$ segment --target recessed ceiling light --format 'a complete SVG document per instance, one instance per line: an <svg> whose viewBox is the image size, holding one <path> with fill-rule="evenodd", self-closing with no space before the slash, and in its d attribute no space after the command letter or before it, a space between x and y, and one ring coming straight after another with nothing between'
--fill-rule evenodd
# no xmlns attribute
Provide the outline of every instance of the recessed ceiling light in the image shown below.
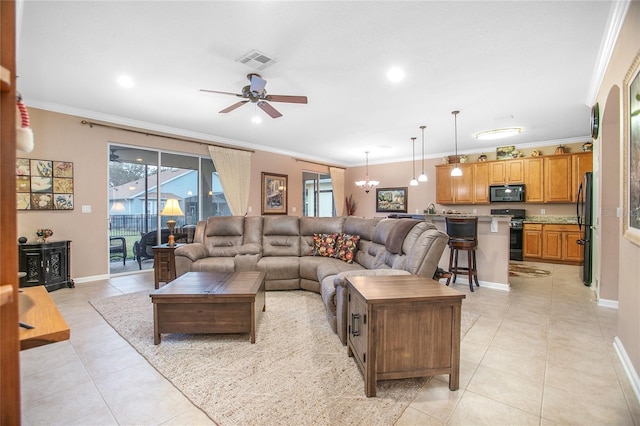
<svg viewBox="0 0 640 426"><path fill-rule="evenodd" d="M522 132L522 128L511 127L513 128L505 128L493 129L480 132L475 134L476 139L483 140L488 140L499 139L508 137L516 135Z"/></svg>
<svg viewBox="0 0 640 426"><path fill-rule="evenodd" d="M401 68L397 67L392 67L387 73L387 77L390 81L395 83L399 82L403 79L405 75L403 70Z"/></svg>
<svg viewBox="0 0 640 426"><path fill-rule="evenodd" d="M123 76L118 77L117 81L122 87L129 88L134 86L134 82L132 78L128 76L125 75L121 75Z"/></svg>

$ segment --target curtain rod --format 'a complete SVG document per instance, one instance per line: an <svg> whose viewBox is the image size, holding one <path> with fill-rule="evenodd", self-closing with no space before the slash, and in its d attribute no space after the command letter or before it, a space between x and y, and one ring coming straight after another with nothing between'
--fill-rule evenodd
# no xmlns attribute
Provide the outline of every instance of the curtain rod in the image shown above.
<svg viewBox="0 0 640 426"><path fill-rule="evenodd" d="M347 168L338 166L326 164L321 163L307 160L298 158L292 157L296 162L304 162L317 165L328 167L338 168L340 169L347 170L345 169Z"/></svg>
<svg viewBox="0 0 640 426"><path fill-rule="evenodd" d="M239 148L226 145L211 143L203 141L193 140L181 138L159 134L145 131L130 129L114 125L93 122L85 120L81 120L81 125L87 125L91 128L95 126L110 128L140 134L147 136L153 136L165 138L180 141L193 143L197 143L202 145L206 145L231 149L253 153L255 153L254 150Z"/></svg>

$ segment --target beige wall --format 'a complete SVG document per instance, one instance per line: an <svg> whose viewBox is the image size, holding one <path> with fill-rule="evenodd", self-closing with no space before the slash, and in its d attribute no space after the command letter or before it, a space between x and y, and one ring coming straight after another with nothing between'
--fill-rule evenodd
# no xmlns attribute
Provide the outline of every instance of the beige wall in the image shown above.
<svg viewBox="0 0 640 426"><path fill-rule="evenodd" d="M618 218L618 233L602 235L602 246L617 242L619 249L619 265L607 260L602 262L601 280L605 281L610 273L619 275L617 294L619 303L618 314L618 338L622 344L636 372L640 371L640 301L640 247L621 237L622 233L622 219ZM607 116L606 108L616 108L620 111L624 111L622 103L624 99L621 92L618 105L613 105L606 103L612 89L624 91L624 79L635 57L640 51L640 2L632 0L597 97L603 116ZM622 192L624 175L623 159L618 154L618 161L613 163L619 177L620 190ZM608 151L604 146L601 151L602 160L600 165L605 173L604 167L610 167L610 162L606 157ZM604 121L602 134L607 135L606 126L616 126L622 130L622 121L612 123ZM623 147L626 142L624 132L620 130L619 144ZM608 206L598 205L602 217L602 208ZM608 268L616 267L618 271L612 271ZM619 193L619 200L623 199L623 194ZM616 143L612 139L606 143ZM616 154L624 150L615 150ZM622 206L621 200L617 206ZM599 256L604 256L600 251ZM600 140L596 142L606 142Z"/></svg>

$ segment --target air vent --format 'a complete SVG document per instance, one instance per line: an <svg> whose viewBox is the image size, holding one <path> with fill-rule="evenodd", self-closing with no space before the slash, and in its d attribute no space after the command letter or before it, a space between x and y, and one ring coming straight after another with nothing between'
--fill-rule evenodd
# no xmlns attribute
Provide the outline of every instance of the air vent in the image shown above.
<svg viewBox="0 0 640 426"><path fill-rule="evenodd" d="M237 60L237 62L244 64L254 69L259 70L263 70L277 62L276 60L256 50L251 51Z"/></svg>

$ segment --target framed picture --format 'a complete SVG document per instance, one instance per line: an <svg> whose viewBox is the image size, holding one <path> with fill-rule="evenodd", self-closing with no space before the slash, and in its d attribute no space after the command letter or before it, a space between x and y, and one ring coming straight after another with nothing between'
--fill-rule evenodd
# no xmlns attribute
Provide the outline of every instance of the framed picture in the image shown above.
<svg viewBox="0 0 640 426"><path fill-rule="evenodd" d="M262 172L262 188L261 193L262 197L262 208L261 212L263 215L272 214L279 214L286 215L288 211L287 207L288 201L287 196L288 176L279 174Z"/></svg>
<svg viewBox="0 0 640 426"><path fill-rule="evenodd" d="M16 158L16 184L17 210L74 210L74 187L73 162L57 161L21 158Z"/></svg>
<svg viewBox="0 0 640 426"><path fill-rule="evenodd" d="M623 237L640 246L640 53L639 51L624 80L624 172L624 232Z"/></svg>
<svg viewBox="0 0 640 426"><path fill-rule="evenodd" d="M515 146L505 146L501 147L497 147L496 150L496 156L497 160L506 159L513 159L512 154L515 149Z"/></svg>
<svg viewBox="0 0 640 426"><path fill-rule="evenodd" d="M376 188L376 212L407 213L407 187L400 187L398 188Z"/></svg>

